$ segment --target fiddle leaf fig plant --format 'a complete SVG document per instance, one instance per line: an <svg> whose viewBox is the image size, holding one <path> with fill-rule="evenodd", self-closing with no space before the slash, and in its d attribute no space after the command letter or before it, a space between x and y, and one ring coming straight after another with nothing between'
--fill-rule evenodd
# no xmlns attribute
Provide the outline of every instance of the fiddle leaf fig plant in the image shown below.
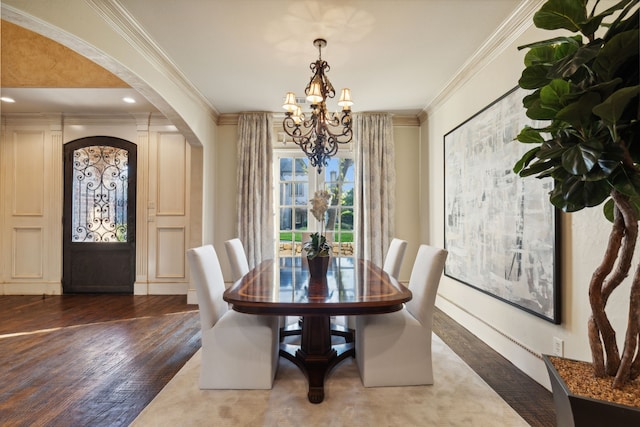
<svg viewBox="0 0 640 427"><path fill-rule="evenodd" d="M592 313L588 321L588 335L595 375L599 377L613 376L613 388L621 388L624 384L640 375L640 271L637 266L630 285L628 322L622 352L618 348L615 331L605 310L610 295L629 274L638 237L638 221L640 209L640 144L639 21L638 0L621 0L607 8L602 7L600 0L548 0L535 14L533 20L536 27L546 30L566 30L570 33L519 47L528 50L524 58L525 67L519 80L519 86L532 91L522 100L528 117L545 124L537 128L527 126L518 134L517 141L534 146L514 165L514 171L522 177L552 178L555 186L549 195L552 204L566 213L602 205L604 215L613 225L601 264L595 269L589 284L589 299Z"/></svg>

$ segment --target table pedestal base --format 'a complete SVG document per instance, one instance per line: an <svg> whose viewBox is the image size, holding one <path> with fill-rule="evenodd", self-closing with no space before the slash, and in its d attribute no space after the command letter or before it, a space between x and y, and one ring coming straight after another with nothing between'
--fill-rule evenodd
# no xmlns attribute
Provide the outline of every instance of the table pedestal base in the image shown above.
<svg viewBox="0 0 640 427"><path fill-rule="evenodd" d="M308 398L311 403L321 403L324 398L324 382L331 369L347 357L354 356L355 350L353 342L342 344L332 345L331 340L330 316L306 316L302 321L301 346L280 343L280 355L291 361L299 367L307 378L309 385Z"/></svg>

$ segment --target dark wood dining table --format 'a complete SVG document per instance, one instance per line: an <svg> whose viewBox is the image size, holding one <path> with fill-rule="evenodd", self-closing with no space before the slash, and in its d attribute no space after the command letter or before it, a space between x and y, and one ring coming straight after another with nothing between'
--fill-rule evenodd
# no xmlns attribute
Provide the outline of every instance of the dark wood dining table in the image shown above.
<svg viewBox="0 0 640 427"><path fill-rule="evenodd" d="M236 311L251 314L301 317L301 335L299 345L280 342L280 355L296 364L308 379L308 400L313 403L321 403L324 398L324 382L330 371L342 360L355 355L354 342L335 343L332 339L331 316L378 314L399 311L412 297L411 292L379 267L368 261L351 257L333 257L326 279L310 279L306 265L300 258L284 258L279 261L269 260L263 262L254 268L225 292L223 297Z"/></svg>

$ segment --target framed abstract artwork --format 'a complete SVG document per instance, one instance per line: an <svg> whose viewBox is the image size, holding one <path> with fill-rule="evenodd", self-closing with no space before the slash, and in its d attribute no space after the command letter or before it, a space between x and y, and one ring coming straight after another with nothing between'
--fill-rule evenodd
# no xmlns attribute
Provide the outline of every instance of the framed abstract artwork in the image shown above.
<svg viewBox="0 0 640 427"><path fill-rule="evenodd" d="M522 101L527 92L519 88L514 88L445 135L444 140L444 192L445 220L444 241L448 254L444 274L449 277L551 322L560 324L559 249L559 214L548 198L553 185L552 179L521 178L512 171L513 166L530 147L514 139L524 125L537 125L526 117Z"/></svg>

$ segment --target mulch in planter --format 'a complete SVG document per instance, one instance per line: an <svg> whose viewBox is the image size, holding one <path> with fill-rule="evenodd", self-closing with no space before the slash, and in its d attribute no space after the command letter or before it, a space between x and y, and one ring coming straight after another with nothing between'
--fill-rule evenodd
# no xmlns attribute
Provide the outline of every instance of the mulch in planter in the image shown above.
<svg viewBox="0 0 640 427"><path fill-rule="evenodd" d="M573 395L574 394L589 397L594 399L603 400L634 407L640 407L640 378L628 383L621 389L613 389L612 385L613 381L613 377L599 378L595 377L591 363L555 357L548 357Z"/></svg>

